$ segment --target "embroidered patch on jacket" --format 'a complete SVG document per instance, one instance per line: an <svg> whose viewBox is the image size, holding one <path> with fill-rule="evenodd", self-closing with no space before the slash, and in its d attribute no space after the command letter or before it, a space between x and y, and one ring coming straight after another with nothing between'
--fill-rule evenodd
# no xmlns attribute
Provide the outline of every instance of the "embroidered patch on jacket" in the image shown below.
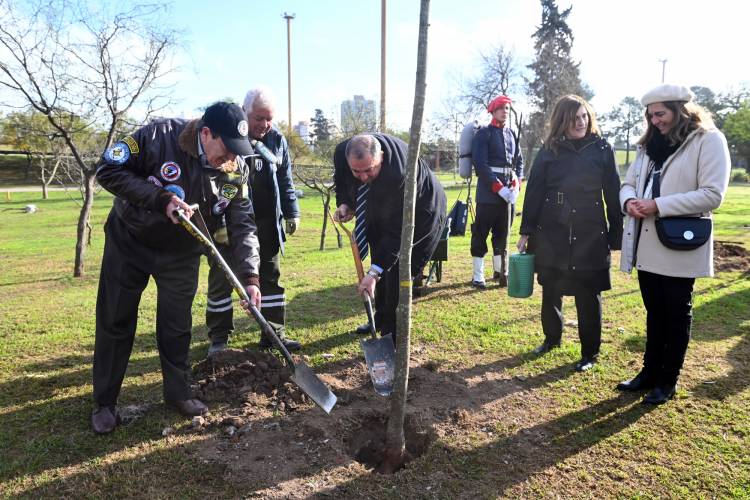
<svg viewBox="0 0 750 500"><path fill-rule="evenodd" d="M241 136L247 136L248 132L248 125L247 121L243 120L238 123L237 128L238 131Z"/></svg>
<svg viewBox="0 0 750 500"><path fill-rule="evenodd" d="M213 206L212 210L215 215L221 215L227 208L229 204L229 200L225 198L219 198L218 202Z"/></svg>
<svg viewBox="0 0 750 500"><path fill-rule="evenodd" d="M238 187L232 184L227 183L222 185L220 192L222 197L228 199L233 199L236 195L238 191Z"/></svg>
<svg viewBox="0 0 750 500"><path fill-rule="evenodd" d="M185 193L182 187L178 185L174 184L169 184L171 185L167 185L164 189L173 193L178 197L183 200L184 200L185 196Z"/></svg>
<svg viewBox="0 0 750 500"><path fill-rule="evenodd" d="M147 178L147 181L151 183L157 185L155 186L163 187L163 185L161 181L156 177L152 175Z"/></svg>
<svg viewBox="0 0 750 500"><path fill-rule="evenodd" d="M255 163L255 167L256 171L258 171L262 170L263 166L263 160L258 158L254 159Z"/></svg>
<svg viewBox="0 0 750 500"><path fill-rule="evenodd" d="M139 153L139 147L137 142L130 136L126 136L126 137L122 139L122 142L126 143L128 146L130 150L131 154L135 155Z"/></svg>
<svg viewBox="0 0 750 500"><path fill-rule="evenodd" d="M163 164L160 169L160 174L163 179L169 182L172 182L180 178L181 170L178 164L174 162L170 161Z"/></svg>
<svg viewBox="0 0 750 500"><path fill-rule="evenodd" d="M115 143L115 144L105 151L104 156L106 162L117 165L121 165L127 162L128 159L130 158L131 152L128 146L125 142L120 142Z"/></svg>

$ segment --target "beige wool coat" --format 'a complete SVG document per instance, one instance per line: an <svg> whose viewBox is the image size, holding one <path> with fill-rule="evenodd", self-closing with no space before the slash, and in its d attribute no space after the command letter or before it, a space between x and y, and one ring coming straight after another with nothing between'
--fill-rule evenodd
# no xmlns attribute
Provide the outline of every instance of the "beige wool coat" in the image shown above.
<svg viewBox="0 0 750 500"><path fill-rule="evenodd" d="M726 193L730 174L731 165L726 139L720 131L714 128L707 129L699 128L692 132L677 150L667 159L662 168L660 194L655 200L660 217L677 216L711 216L711 212L719 207ZM626 216L623 238L621 261L621 270L628 273L635 269L668 276L694 278L713 275L713 233L707 243L696 249L687 251L670 249L662 245L656 233L654 215L643 219L641 234L637 249L637 254L634 259L637 225L637 219ZM625 202L632 198L643 198L651 162L644 148L639 148L635 160L630 166L620 190L620 205L623 210Z"/></svg>

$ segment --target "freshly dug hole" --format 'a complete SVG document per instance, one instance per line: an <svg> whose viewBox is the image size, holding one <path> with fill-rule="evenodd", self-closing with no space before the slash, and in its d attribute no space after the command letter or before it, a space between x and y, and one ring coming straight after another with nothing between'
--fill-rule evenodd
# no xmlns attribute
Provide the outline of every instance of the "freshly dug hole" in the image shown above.
<svg viewBox="0 0 750 500"><path fill-rule="evenodd" d="M352 428L350 435L345 437L343 441L349 454L358 462L370 469L378 469L385 459L385 445L388 416L380 413L363 417L360 423ZM415 415L406 415L404 426L406 449L403 465L424 454L435 439L437 435L432 428L423 426Z"/></svg>

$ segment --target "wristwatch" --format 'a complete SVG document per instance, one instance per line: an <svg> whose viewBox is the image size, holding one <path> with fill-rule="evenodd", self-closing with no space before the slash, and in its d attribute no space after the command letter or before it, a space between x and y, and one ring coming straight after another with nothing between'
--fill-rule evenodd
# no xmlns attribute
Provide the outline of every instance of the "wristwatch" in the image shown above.
<svg viewBox="0 0 750 500"><path fill-rule="evenodd" d="M367 275L371 277L377 281L380 279L380 273L375 269L371 267L367 272Z"/></svg>

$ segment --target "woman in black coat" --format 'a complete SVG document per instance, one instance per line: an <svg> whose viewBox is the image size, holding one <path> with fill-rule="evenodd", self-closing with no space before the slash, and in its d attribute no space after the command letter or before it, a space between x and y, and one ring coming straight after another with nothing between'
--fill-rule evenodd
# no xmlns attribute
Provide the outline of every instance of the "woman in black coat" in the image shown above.
<svg viewBox="0 0 750 500"><path fill-rule="evenodd" d="M535 254L535 270L542 289L542 325L545 337L544 342L533 351L537 354L543 354L560 345L563 326L562 297L569 294L575 296L582 358L575 365L576 371L586 371L592 368L598 357L601 340L601 291L611 289L609 271L611 259L610 249L620 249L623 217L619 207L620 182L612 147L600 136L593 110L585 100L575 95L567 95L557 101L548 126L548 135L532 166L525 196L518 249Z"/></svg>

